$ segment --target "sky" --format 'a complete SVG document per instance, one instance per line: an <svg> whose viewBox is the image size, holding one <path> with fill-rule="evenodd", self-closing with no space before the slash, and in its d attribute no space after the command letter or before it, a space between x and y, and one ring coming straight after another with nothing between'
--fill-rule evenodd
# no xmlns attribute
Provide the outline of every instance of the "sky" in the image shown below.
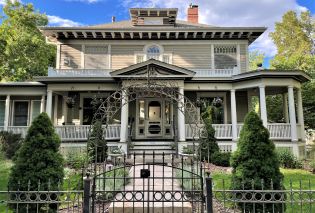
<svg viewBox="0 0 315 213"><path fill-rule="evenodd" d="M274 26L275 22L280 21L283 14L289 10L294 10L298 12L309 10L315 16L315 0L22 0L23 3L32 3L36 9L48 16L49 21L49 25L56 26L76 26L98 24L111 22L111 17L115 16L117 21L130 19L128 9L132 7L170 7L179 9L178 19L186 20L187 7L191 3L199 5L199 22L217 26L243 26L247 27L254 26L263 26L269 29L250 46L250 50L257 50L265 54L266 58L264 64L265 68L269 66L269 60L273 58L277 51L275 46L269 37L269 33L274 30ZM0 0L0 7L4 4L5 0Z"/></svg>

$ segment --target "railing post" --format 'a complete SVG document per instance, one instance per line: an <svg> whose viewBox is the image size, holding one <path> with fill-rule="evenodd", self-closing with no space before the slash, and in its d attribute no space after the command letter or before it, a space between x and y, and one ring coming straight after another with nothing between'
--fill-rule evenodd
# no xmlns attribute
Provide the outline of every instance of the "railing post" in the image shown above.
<svg viewBox="0 0 315 213"><path fill-rule="evenodd" d="M206 201L207 213L213 213L213 203L212 199L213 201L212 182L212 178L210 177L206 177Z"/></svg>
<svg viewBox="0 0 315 213"><path fill-rule="evenodd" d="M83 208L83 213L90 213L91 207L90 209L91 204L90 200L91 192L91 180L89 176L89 174L87 174L87 176L84 180L84 187Z"/></svg>

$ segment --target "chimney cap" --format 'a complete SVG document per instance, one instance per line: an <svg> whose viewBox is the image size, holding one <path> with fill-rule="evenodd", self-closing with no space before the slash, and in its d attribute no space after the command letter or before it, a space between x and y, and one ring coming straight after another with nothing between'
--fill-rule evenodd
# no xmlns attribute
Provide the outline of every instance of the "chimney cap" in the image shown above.
<svg viewBox="0 0 315 213"><path fill-rule="evenodd" d="M192 3L190 3L189 7L192 8L198 8L198 5L196 5Z"/></svg>

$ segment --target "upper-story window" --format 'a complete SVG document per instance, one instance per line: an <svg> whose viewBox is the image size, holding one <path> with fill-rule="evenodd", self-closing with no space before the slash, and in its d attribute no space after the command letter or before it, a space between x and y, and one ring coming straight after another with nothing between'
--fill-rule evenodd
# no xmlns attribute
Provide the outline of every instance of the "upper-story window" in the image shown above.
<svg viewBox="0 0 315 213"><path fill-rule="evenodd" d="M84 67L87 69L108 69L109 67L108 47L109 46L101 46L87 45L85 46L84 57Z"/></svg>
<svg viewBox="0 0 315 213"><path fill-rule="evenodd" d="M172 63L172 54L170 53L164 52L163 48L162 46L153 44L154 45L149 45L144 48L143 52L139 52L135 54L136 63L140 63L150 59L153 59L162 61L166 63Z"/></svg>
<svg viewBox="0 0 315 213"><path fill-rule="evenodd" d="M151 59L160 60L160 52L161 52L158 46L154 45L147 48L147 50L146 55L147 53L147 59Z"/></svg>
<svg viewBox="0 0 315 213"><path fill-rule="evenodd" d="M219 46L214 46L214 61L215 69L232 69L236 67L237 65L237 49L235 45L221 45Z"/></svg>

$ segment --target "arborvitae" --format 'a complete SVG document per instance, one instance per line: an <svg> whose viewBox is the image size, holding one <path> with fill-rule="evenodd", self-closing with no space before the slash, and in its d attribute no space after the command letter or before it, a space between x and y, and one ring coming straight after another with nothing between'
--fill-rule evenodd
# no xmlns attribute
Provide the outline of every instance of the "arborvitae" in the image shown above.
<svg viewBox="0 0 315 213"><path fill-rule="evenodd" d="M214 154L215 153L219 152L219 147L216 141L215 135L215 131L212 125L212 108L213 107L209 106L205 109L207 110L201 115L205 126L205 129L204 129L206 137L202 139L199 146L200 146L200 154L201 160L204 160L212 162L212 157Z"/></svg>
<svg viewBox="0 0 315 213"><path fill-rule="evenodd" d="M91 135L89 136L88 147L88 151L90 159L93 162L102 162L106 160L107 158L107 151L108 149L106 141L104 137L104 134L101 121L97 120L93 123Z"/></svg>
<svg viewBox="0 0 315 213"><path fill-rule="evenodd" d="M266 190L271 189L278 190L283 189L282 180L283 182L283 176L280 171L274 143L269 138L269 131L264 127L262 122L258 115L254 112L249 112L246 117L244 123L237 146L236 152L232 155L231 164L233 168L232 177L232 189L246 190L254 189L259 190L263 189ZM263 205L255 203L256 212L278 212L282 212L282 208L286 208L280 204L265 204ZM246 204L244 207L241 203L240 206L244 212L250 212L253 208L253 204Z"/></svg>
<svg viewBox="0 0 315 213"><path fill-rule="evenodd" d="M62 186L62 182L64 177L63 158L59 151L60 143L60 139L56 132L50 119L46 113L42 113L36 118L35 118L28 130L26 137L22 145L18 151L15 158L14 165L11 170L9 181L9 190L18 190L22 191L28 190L32 191L43 190L43 191L50 190L50 191L57 190L59 186ZM56 212L56 205L48 205L49 212ZM31 212L36 211L36 204L28 206L28 211ZM24 212L23 209L26 208L26 204L19 204L19 212ZM47 206L39 205L39 209L43 208L47 208Z"/></svg>

